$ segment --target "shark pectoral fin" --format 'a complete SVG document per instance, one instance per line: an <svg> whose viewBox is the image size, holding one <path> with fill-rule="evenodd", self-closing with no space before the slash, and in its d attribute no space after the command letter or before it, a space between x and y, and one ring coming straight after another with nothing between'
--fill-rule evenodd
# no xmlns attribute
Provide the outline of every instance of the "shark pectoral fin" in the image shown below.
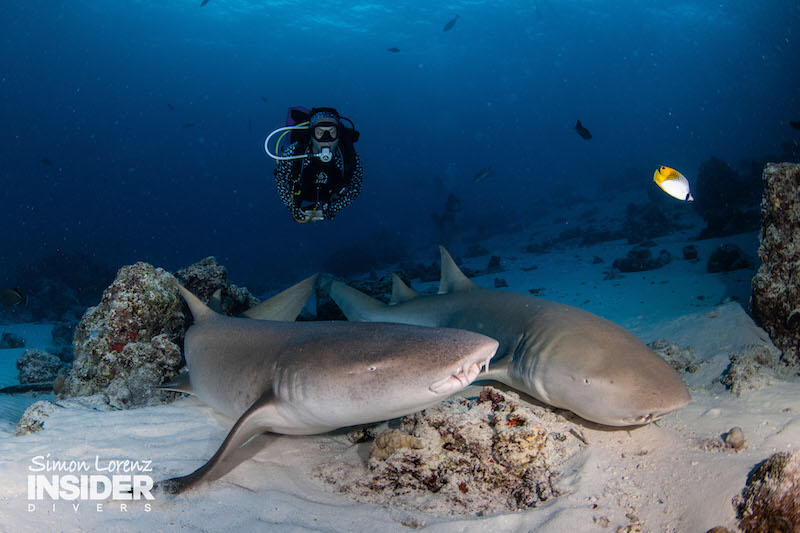
<svg viewBox="0 0 800 533"><path fill-rule="evenodd" d="M468 291L479 287L466 276L458 267L449 253L444 247L440 245L441 263L441 269L440 284L438 293L443 294L461 291Z"/></svg>
<svg viewBox="0 0 800 533"><path fill-rule="evenodd" d="M411 300L418 297L420 295L408 286L402 280L396 273L392 273L392 294L390 304L391 305Z"/></svg>
<svg viewBox="0 0 800 533"><path fill-rule="evenodd" d="M491 381L496 381L507 385L511 385L509 375L510 361L511 357L507 357L496 363L492 361L490 368L479 373L474 382Z"/></svg>
<svg viewBox="0 0 800 533"><path fill-rule="evenodd" d="M188 305L189 307L195 322L196 323L211 319L219 315L216 313L186 288L179 284L177 284L180 293Z"/></svg>
<svg viewBox="0 0 800 533"><path fill-rule="evenodd" d="M171 381L155 387L156 389L170 391L180 392L188 394L194 394L191 386L189 372L187 371L183 371Z"/></svg>
<svg viewBox="0 0 800 533"><path fill-rule="evenodd" d="M288 288L262 303L249 309L241 315L245 317L262 320L287 321L294 321L300 313L313 290L318 274L315 274Z"/></svg>
<svg viewBox="0 0 800 533"><path fill-rule="evenodd" d="M157 483L155 487L172 494L177 494L191 488L212 474L224 459L239 448L253 437L266 431L270 428L264 426L262 409L273 400L273 395L270 390L259 398L237 421L218 450L208 462L189 475L168 479Z"/></svg>
<svg viewBox="0 0 800 533"><path fill-rule="evenodd" d="M379 321L387 305L369 296L338 281L331 282L329 293L331 297L350 321L362 321L366 322Z"/></svg>

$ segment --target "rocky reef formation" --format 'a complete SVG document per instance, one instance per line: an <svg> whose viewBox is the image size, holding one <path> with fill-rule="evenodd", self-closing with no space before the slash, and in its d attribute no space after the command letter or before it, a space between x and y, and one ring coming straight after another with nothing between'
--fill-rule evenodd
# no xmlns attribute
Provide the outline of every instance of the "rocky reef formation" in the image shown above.
<svg viewBox="0 0 800 533"><path fill-rule="evenodd" d="M447 514L482 514L531 508L562 493L558 483L560 465L579 450L581 443L570 431L568 422L545 410L523 404L516 394L486 387L476 399L452 398L437 406L404 418L400 429L391 429L379 435L375 440L367 466L350 467L339 463L321 466L317 472L322 479L359 501L387 504L413 510Z"/></svg>
<svg viewBox="0 0 800 533"><path fill-rule="evenodd" d="M114 282L104 292L99 305L88 309L76 329L73 343L75 358L70 376L63 385L62 393L77 396L101 394L105 403L117 408L126 408L160 402L167 393L150 389L173 378L181 366L181 352L179 345L185 330L185 319L182 299L178 292L175 278L163 269L141 262L121 268Z"/></svg>
<svg viewBox="0 0 800 533"><path fill-rule="evenodd" d="M175 276L181 284L206 303L216 291L220 290L221 312L227 315L235 316L258 304L259 300L252 295L246 288L241 288L229 282L227 269L218 263L216 257L210 256L198 262L178 271Z"/></svg>
<svg viewBox="0 0 800 533"><path fill-rule="evenodd" d="M711 253L707 265L707 270L710 273L727 272L740 269L752 269L754 266L753 262L741 248L735 244L722 244Z"/></svg>
<svg viewBox="0 0 800 533"><path fill-rule="evenodd" d="M57 377L62 366L62 361L56 356L44 351L39 350L29 349L20 356L16 362L16 367L19 372L18 380L22 385L34 383L52 383Z"/></svg>
<svg viewBox="0 0 800 533"><path fill-rule="evenodd" d="M39 431L43 429L47 418L55 411L55 406L51 402L40 400L28 407L15 428L15 432L16 436L20 436Z"/></svg>
<svg viewBox="0 0 800 533"><path fill-rule="evenodd" d="M746 533L800 533L800 451L791 453L784 452L774 454L757 466L749 476L741 496L734 498L733 503L737 510L737 516L740 520L739 527Z"/></svg>
<svg viewBox="0 0 800 533"><path fill-rule="evenodd" d="M768 332L773 343L784 352L783 356L787 361L800 362L800 165L787 163L777 164L767 164L763 171L764 192L761 205L762 221L758 254L762 264L752 281L751 309L755 321Z"/></svg>
<svg viewBox="0 0 800 533"><path fill-rule="evenodd" d="M678 345L669 341L668 339L661 337L647 345L679 373L686 372L693 373L699 368L697 364L698 356L696 352L693 348L689 347L682 348Z"/></svg>
<svg viewBox="0 0 800 533"><path fill-rule="evenodd" d="M15 334L11 333L4 332L0 338L0 349L10 349L21 348L25 346L25 342L23 338Z"/></svg>
<svg viewBox="0 0 800 533"><path fill-rule="evenodd" d="M798 371L798 365L787 365L781 357L781 353L773 347L760 344L745 345L739 352L730 355L731 362L721 376L719 381L737 396L741 396L747 392L759 390L769 385L774 381L783 381L790 380Z"/></svg>
<svg viewBox="0 0 800 533"><path fill-rule="evenodd" d="M630 250L624 258L615 259L612 266L621 272L635 272L658 269L667 264L671 261L671 254L665 250L660 250L658 257L654 257L646 244L644 245L638 245Z"/></svg>

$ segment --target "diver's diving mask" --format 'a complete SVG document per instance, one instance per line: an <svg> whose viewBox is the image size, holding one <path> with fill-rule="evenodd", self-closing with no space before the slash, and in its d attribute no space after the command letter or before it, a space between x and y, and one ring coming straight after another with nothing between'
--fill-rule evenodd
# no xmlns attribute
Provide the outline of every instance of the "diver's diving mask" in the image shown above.
<svg viewBox="0 0 800 533"><path fill-rule="evenodd" d="M322 124L321 125L317 125L312 128L312 134L315 140L319 142L332 142L338 139L339 133L337 124Z"/></svg>

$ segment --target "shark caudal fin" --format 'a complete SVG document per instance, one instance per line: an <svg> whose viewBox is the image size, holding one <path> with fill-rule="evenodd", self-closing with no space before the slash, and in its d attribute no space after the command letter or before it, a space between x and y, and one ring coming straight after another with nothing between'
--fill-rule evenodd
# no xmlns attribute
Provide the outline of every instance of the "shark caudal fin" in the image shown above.
<svg viewBox="0 0 800 533"><path fill-rule="evenodd" d="M313 290L318 274L314 275L286 289L262 303L247 310L241 315L244 317L262 320L285 321L294 321L300 313Z"/></svg>
<svg viewBox="0 0 800 533"><path fill-rule="evenodd" d="M441 271L440 284L438 294L444 294L454 292L474 290L472 289L480 288L466 276L458 267L449 253L444 247L440 245L441 263Z"/></svg>
<svg viewBox="0 0 800 533"><path fill-rule="evenodd" d="M337 281L333 281L330 286L329 291L330 296L343 312L349 321L355 321L370 322L381 321L381 318L387 306L383 303L357 290Z"/></svg>
<svg viewBox="0 0 800 533"><path fill-rule="evenodd" d="M417 298L419 294L404 283L400 277L395 272L392 275L392 294L390 302L390 305L401 303Z"/></svg>

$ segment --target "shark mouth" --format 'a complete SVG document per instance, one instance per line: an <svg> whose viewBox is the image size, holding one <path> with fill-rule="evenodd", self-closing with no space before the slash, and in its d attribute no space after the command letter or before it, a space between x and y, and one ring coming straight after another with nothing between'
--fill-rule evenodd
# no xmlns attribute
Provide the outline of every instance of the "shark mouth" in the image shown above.
<svg viewBox="0 0 800 533"><path fill-rule="evenodd" d="M430 386L430 390L436 394L446 394L460 390L471 384L479 374L482 368L489 370L489 364L491 356L484 361L468 363L461 367L457 373L435 383Z"/></svg>

